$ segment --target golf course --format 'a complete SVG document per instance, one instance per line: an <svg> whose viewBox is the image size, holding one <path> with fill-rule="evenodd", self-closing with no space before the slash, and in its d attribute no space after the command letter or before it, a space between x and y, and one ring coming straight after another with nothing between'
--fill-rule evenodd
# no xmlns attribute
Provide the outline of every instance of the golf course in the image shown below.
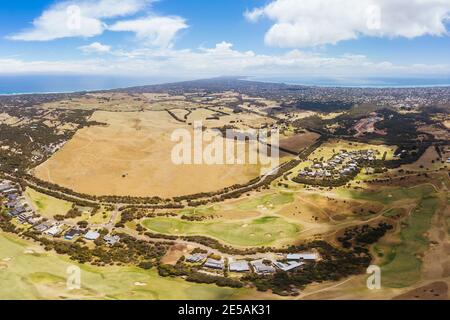
<svg viewBox="0 0 450 320"><path fill-rule="evenodd" d="M194 222L173 218L152 218L144 220L143 226L154 232L170 235L187 235L208 236L219 240L231 245L242 246L262 246L278 244L294 238L302 228L298 224L291 223L280 217L264 216L264 217L248 220L229 222L219 220L211 222Z"/></svg>

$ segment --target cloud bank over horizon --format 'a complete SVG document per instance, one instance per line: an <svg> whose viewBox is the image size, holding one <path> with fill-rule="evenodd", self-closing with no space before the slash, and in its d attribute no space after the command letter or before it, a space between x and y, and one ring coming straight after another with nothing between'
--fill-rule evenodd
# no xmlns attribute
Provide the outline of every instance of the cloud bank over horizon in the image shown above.
<svg viewBox="0 0 450 320"><path fill-rule="evenodd" d="M265 43L272 46L296 48L305 47L311 47L329 44L335 44L341 41L357 39L361 37L395 38L402 37L410 39L426 35L441 36L448 34L445 24L450 19L450 0L343 0L339 1L331 0L272 0L268 5L245 12L245 17L253 23L264 17L274 22L265 35Z"/></svg>
<svg viewBox="0 0 450 320"><path fill-rule="evenodd" d="M363 55L352 55L348 54L332 57L319 53L302 52L296 49L277 55L270 55L258 54L252 51L243 52L233 49L233 44L226 42L221 42L210 48L206 48L177 50L169 48L158 49L142 48L128 51L120 50L113 50L99 43L95 43L79 49L87 53L96 53L101 52L107 56L95 56L88 59L82 59L66 61L45 60L33 61L24 61L16 58L0 59L0 73L6 74L15 73L59 73L105 75L122 75L127 76L137 74L151 76L210 77L225 75L267 76L274 75L294 76L299 75L308 76L327 75L350 76L423 76L427 75L444 76L450 74L450 65L434 64L395 65L387 61L376 62Z"/></svg>

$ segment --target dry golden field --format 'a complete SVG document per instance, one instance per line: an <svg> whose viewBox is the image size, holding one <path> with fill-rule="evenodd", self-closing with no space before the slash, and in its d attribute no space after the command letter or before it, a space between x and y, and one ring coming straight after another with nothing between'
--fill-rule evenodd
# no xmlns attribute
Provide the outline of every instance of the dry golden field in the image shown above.
<svg viewBox="0 0 450 320"><path fill-rule="evenodd" d="M317 141L320 136L319 134L311 132L305 132L307 133L297 134L280 140L280 146L287 149L295 152L299 152L303 149L313 144Z"/></svg>
<svg viewBox="0 0 450 320"><path fill-rule="evenodd" d="M176 121L166 111L132 112L116 112L96 111L90 120L108 124L104 126L92 126L78 131L74 137L63 148L47 161L33 170L33 174L40 178L80 192L96 195L117 195L170 197L189 194L214 191L238 183L245 183L261 174L259 165L175 165L171 160L171 151L176 143L171 141L172 130L183 128L192 131L192 127Z"/></svg>

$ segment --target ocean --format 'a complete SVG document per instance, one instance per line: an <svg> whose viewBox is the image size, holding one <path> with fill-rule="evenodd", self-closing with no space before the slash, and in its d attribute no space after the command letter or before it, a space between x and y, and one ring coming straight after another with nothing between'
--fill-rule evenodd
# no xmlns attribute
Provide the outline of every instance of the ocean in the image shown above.
<svg viewBox="0 0 450 320"><path fill-rule="evenodd" d="M147 78L143 77L95 76L58 75L6 75L8 76L0 75L0 94L4 95L11 94L44 93L60 93L69 92L88 91L103 90L155 84L171 82L180 81L183 79L167 78Z"/></svg>
<svg viewBox="0 0 450 320"><path fill-rule="evenodd" d="M105 76L51 75L4 75L0 77L0 94L4 95L11 94L40 93L51 93L70 92L102 90L147 85L167 83L195 79L186 79L162 77L157 78L135 77ZM450 86L450 78L368 78L364 79L346 78L319 78L315 77L305 78L283 77L247 77L244 79L256 81L282 83L313 86L336 87L416 87Z"/></svg>

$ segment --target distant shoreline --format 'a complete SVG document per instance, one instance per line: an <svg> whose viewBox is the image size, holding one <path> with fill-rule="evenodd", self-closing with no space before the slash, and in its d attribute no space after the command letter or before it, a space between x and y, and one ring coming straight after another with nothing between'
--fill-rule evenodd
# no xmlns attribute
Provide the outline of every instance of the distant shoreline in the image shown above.
<svg viewBox="0 0 450 320"><path fill-rule="evenodd" d="M435 88L450 87L450 79L448 83L418 84L369 84L363 85L351 84L347 84L311 82L299 80L298 81L292 80L281 80L253 77L249 77L241 80L253 81L267 83L282 83L288 85L293 85L310 87L327 88L336 88L373 89L405 89L412 88L410 89L419 88Z"/></svg>
<svg viewBox="0 0 450 320"><path fill-rule="evenodd" d="M441 88L450 87L450 79L448 83L430 83L416 84L412 83L398 84L389 83L383 84L368 83L366 84L340 84L325 80L312 81L312 82L305 80L289 80L254 77L248 76L250 77L235 77L240 80L267 83L293 85L309 87L326 88L362 89L406 89L429 88ZM95 87L87 85L85 87L81 87L64 90L44 90L40 91L20 90L0 90L0 97L5 96L11 96L49 94L72 94L86 92L106 91L110 90L125 89L140 86L165 85L163 84L182 82L191 80L173 81L163 81L159 82L149 81L148 84L142 84L142 79L134 84L129 82L123 85L113 86ZM3 79L0 75L0 85ZM45 84L45 75L42 79ZM369 82L366 78L364 81ZM395 79L391 79L391 81L395 81Z"/></svg>

